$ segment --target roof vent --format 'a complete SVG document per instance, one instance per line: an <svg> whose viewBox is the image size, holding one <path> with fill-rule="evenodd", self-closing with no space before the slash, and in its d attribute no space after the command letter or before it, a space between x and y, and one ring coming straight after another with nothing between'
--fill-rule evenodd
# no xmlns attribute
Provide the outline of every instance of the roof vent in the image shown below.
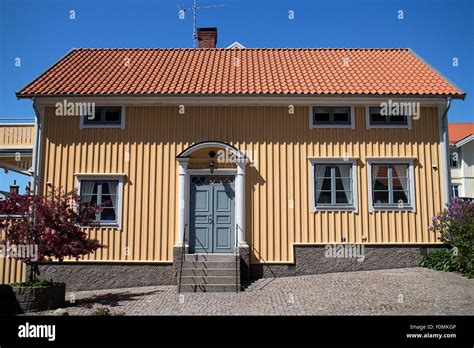
<svg viewBox="0 0 474 348"><path fill-rule="evenodd" d="M246 47L242 45L242 44L237 41L236 41L227 47L229 49L242 49Z"/></svg>
<svg viewBox="0 0 474 348"><path fill-rule="evenodd" d="M198 28L197 30L198 46L200 48L216 48L217 38L217 28Z"/></svg>

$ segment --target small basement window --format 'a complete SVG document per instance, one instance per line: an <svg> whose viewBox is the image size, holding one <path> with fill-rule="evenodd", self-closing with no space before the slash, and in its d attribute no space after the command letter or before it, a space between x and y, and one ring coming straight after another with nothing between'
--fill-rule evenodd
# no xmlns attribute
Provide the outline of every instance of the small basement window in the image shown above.
<svg viewBox="0 0 474 348"><path fill-rule="evenodd" d="M333 107L329 106L319 107L314 106L309 109L311 110L310 117L310 124L311 128L331 128L346 127L348 128L353 127L353 112L351 107Z"/></svg>
<svg viewBox="0 0 474 348"><path fill-rule="evenodd" d="M82 116L81 119L82 119L81 126L84 128L102 128L100 127L108 128L123 128L124 122L123 107L119 106L96 106L94 116Z"/></svg>

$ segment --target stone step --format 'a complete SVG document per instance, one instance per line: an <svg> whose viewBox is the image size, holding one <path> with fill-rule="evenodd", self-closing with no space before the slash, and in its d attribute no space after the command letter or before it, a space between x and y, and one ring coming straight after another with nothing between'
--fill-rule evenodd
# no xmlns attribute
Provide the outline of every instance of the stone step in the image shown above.
<svg viewBox="0 0 474 348"><path fill-rule="evenodd" d="M209 268L202 269L198 268L191 268L189 269L183 268L182 272L182 276L231 276L235 277L238 270L237 271L235 267L233 268L219 268L215 269Z"/></svg>
<svg viewBox="0 0 474 348"><path fill-rule="evenodd" d="M181 292L236 292L240 289L234 284L230 285L214 284L207 284L205 285L181 285L180 293Z"/></svg>
<svg viewBox="0 0 474 348"><path fill-rule="evenodd" d="M195 268L202 269L206 269L227 268L234 268L239 267L239 262L238 264L235 260L233 261L184 261L182 265L183 269L197 269Z"/></svg>
<svg viewBox="0 0 474 348"><path fill-rule="evenodd" d="M233 254L186 254L185 257L184 261L204 261L202 262L211 261L220 261L235 262L237 256Z"/></svg>
<svg viewBox="0 0 474 348"><path fill-rule="evenodd" d="M181 285L191 285L202 284L223 285L232 284L235 286L237 283L238 279L234 276L183 276L181 279Z"/></svg>

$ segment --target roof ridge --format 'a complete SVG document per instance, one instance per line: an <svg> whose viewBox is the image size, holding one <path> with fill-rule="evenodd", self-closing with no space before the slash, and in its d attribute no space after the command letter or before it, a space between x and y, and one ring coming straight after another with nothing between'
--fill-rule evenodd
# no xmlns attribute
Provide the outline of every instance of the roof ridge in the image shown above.
<svg viewBox="0 0 474 348"><path fill-rule="evenodd" d="M330 47L300 47L302 48L294 47L266 47L254 48L247 47L239 49L240 51L251 50L266 50L270 51L297 50L326 50L330 51L343 50L366 51L374 51L378 50L391 51L395 50L398 51L409 51L410 48L395 47L389 48L358 48ZM110 48L102 47L98 48L88 47L81 47L79 48L73 48L73 50L184 50L188 51L199 50L203 51L206 50L236 50L233 48L169 48L149 47L135 48L127 47L119 48Z"/></svg>

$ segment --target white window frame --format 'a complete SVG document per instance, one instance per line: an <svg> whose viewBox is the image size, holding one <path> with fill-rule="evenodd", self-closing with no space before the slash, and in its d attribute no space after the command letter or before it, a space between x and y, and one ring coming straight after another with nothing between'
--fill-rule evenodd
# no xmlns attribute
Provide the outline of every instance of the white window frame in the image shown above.
<svg viewBox="0 0 474 348"><path fill-rule="evenodd" d="M310 190L311 204L310 211L313 213L323 211L347 211L357 213L358 211L358 193L357 189L358 185L357 166L357 158L351 157L346 158L342 157L325 158L316 157L309 158L310 164ZM353 201L351 206L317 206L316 201L315 175L315 164L348 164L352 165L352 199Z"/></svg>
<svg viewBox="0 0 474 348"><path fill-rule="evenodd" d="M95 180L99 181L108 180L113 180L118 181L117 194L117 215L116 222L106 223L108 222L100 222L99 228L108 227L112 227L121 230L122 228L122 223L123 191L123 183L125 174L111 173L113 174L81 173L76 173L76 186L77 192L80 196L81 190L81 181L86 180ZM86 228L89 226L81 226Z"/></svg>
<svg viewBox="0 0 474 348"><path fill-rule="evenodd" d="M369 208L369 212L384 211L407 211L416 212L416 201L414 181L414 163L413 158L371 158L367 160L368 198ZM372 164L408 164L408 171L407 176L409 180L409 196L410 205L400 208L392 206L382 207L374 207L373 203L372 174Z"/></svg>
<svg viewBox="0 0 474 348"><path fill-rule="evenodd" d="M311 129L326 128L344 128L355 129L355 107L352 105L338 105L330 104L324 105L316 104L318 105L313 105L309 106L309 128ZM313 121L313 112L315 107L338 108L349 107L350 109L350 124L315 124Z"/></svg>
<svg viewBox="0 0 474 348"><path fill-rule="evenodd" d="M407 116L407 123L406 125L398 124L385 124L387 125L381 124L371 125L370 122L370 108L373 107L381 107L379 103L379 105L372 104L369 104L365 105L365 113L366 125L366 129L377 128L395 128L408 129L412 129L412 118L413 117Z"/></svg>
<svg viewBox="0 0 474 348"><path fill-rule="evenodd" d="M80 116L80 129L97 128L113 128L124 129L125 127L126 107L122 104L118 105L110 104L105 105L95 105L95 107L101 107L99 108L110 107L120 107L121 109L121 117L120 124L111 124L101 123L95 124L85 123L83 118L88 116Z"/></svg>
<svg viewBox="0 0 474 348"><path fill-rule="evenodd" d="M457 198L462 197L460 190L461 184L457 183L452 183L451 186L451 191L452 197L459 197ZM454 194L454 188L456 188L458 192L458 195L456 196Z"/></svg>

